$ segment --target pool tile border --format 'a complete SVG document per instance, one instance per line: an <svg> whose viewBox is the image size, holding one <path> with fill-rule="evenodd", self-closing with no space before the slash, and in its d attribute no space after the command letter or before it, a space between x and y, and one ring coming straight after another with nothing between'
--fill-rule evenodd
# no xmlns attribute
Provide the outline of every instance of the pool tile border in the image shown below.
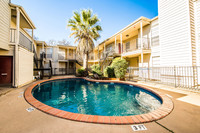
<svg viewBox="0 0 200 133"><path fill-rule="evenodd" d="M33 88L37 85L44 82L49 81L61 79L78 78L76 77L65 77L63 78L54 78L40 81L30 86L25 90L24 97L29 104L30 104L39 110L48 114L62 118L76 121L92 123L107 124L134 124L145 123L155 121L161 119L165 117L172 112L173 108L173 103L171 99L165 95L157 91L155 91L146 86L142 85L139 85L133 82L125 81L97 80L86 78L81 78L89 81L98 82L107 82L120 83L132 85L143 88L158 96L162 100L162 104L161 107L151 112L145 114L129 116L105 116L89 115L74 113L69 112L57 109L42 103L33 97L32 92Z"/></svg>

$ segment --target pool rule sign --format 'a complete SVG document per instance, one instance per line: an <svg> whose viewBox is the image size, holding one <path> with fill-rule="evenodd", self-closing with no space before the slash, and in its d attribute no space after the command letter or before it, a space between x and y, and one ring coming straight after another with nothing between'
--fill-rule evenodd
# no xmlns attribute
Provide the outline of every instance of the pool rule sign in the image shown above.
<svg viewBox="0 0 200 133"><path fill-rule="evenodd" d="M147 130L147 128L142 124L138 125L131 125L131 126L134 132L135 131L140 131Z"/></svg>

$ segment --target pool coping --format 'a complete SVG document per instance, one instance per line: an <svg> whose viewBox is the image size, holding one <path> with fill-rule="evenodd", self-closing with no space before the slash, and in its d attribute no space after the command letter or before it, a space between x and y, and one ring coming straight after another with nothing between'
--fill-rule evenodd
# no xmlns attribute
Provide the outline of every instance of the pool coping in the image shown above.
<svg viewBox="0 0 200 133"><path fill-rule="evenodd" d="M173 108L174 108L172 100L168 97L166 95L154 90L148 88L151 88L143 85L139 85L133 82L128 81L124 81L104 80L98 80L80 77L65 77L63 78L54 78L40 81L30 86L25 90L24 97L26 101L37 109L48 114L58 117L70 120L84 122L92 123L107 124L137 124L150 122L155 121L161 119L165 117L172 112ZM120 83L137 86L147 90L156 95L162 100L162 106L157 109L151 112L145 114L128 116L107 116L91 115L81 114L64 111L47 105L39 101L33 97L32 92L33 88L37 85L41 83L53 80L64 79L68 79L70 78L79 78L95 82L107 82Z"/></svg>

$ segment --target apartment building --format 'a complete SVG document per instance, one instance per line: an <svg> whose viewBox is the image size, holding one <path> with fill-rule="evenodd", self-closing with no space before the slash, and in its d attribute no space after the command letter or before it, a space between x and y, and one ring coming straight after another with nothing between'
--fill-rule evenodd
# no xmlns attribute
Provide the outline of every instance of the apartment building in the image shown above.
<svg viewBox="0 0 200 133"><path fill-rule="evenodd" d="M35 28L34 24L33 23L25 11L21 6L10 3L9 0L4 0L0 2L0 17L0 30L0 80L0 84L8 84L17 87L21 86L30 82L33 81L33 43L34 43L33 36L33 32ZM26 31L30 30L31 34L30 34Z"/></svg>
<svg viewBox="0 0 200 133"><path fill-rule="evenodd" d="M98 49L100 55L99 60L109 60L108 56L109 57L114 57L119 56L125 58L129 63L129 67L150 67L183 66L198 66L200 63L200 56L199 52L200 40L200 0L169 0L165 1L161 0L158 0L158 16L152 19L141 17L136 20L132 23L124 28L101 43L94 49L95 53ZM111 61L114 58L110 58Z"/></svg>
<svg viewBox="0 0 200 133"><path fill-rule="evenodd" d="M158 17L150 19L143 17L138 18L138 19L98 45L98 48L94 49L99 51L98 55L100 64L104 65L104 68L111 63L113 58L118 57L122 57L126 59L129 63L129 68L133 68L131 73L132 77L136 77L142 79L155 81L173 85L178 86L190 88L198 88L200 81L200 67L198 67L200 64L200 47L199 49L200 43L200 0L158 0Z"/></svg>
<svg viewBox="0 0 200 133"><path fill-rule="evenodd" d="M159 35L159 28L158 17L152 18L154 19L149 19L144 17L140 17L132 23L121 30L112 36L101 43L97 46L94 51L97 53L99 52L99 60L101 64L107 65L111 62L113 58L117 57L121 57L125 58L128 62L130 67L156 67L160 65L160 53L159 48L160 50ZM97 59L96 62L98 61Z"/></svg>
<svg viewBox="0 0 200 133"><path fill-rule="evenodd" d="M53 74L56 75L66 75L75 74L77 66L79 69L81 64L76 60L78 60L76 56L76 48L75 46L57 45L55 46L47 46L46 49L46 59L52 61ZM49 65L48 61L43 65L48 68L49 66ZM77 64L79 63L80 65Z"/></svg>

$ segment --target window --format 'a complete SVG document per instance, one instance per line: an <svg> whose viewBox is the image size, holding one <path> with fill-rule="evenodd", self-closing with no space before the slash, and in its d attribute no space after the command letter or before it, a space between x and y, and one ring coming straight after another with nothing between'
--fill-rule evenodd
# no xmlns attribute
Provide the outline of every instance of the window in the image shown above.
<svg viewBox="0 0 200 133"><path fill-rule="evenodd" d="M151 42L152 44L150 45L155 46L159 45L159 36L155 36L151 38Z"/></svg>
<svg viewBox="0 0 200 133"><path fill-rule="evenodd" d="M72 51L70 49L69 51L69 56L73 55L72 54Z"/></svg>
<svg viewBox="0 0 200 133"><path fill-rule="evenodd" d="M112 45L114 44L110 44L106 46L106 51L112 51Z"/></svg>
<svg viewBox="0 0 200 133"><path fill-rule="evenodd" d="M127 42L126 45L126 52L130 50L130 42Z"/></svg>

